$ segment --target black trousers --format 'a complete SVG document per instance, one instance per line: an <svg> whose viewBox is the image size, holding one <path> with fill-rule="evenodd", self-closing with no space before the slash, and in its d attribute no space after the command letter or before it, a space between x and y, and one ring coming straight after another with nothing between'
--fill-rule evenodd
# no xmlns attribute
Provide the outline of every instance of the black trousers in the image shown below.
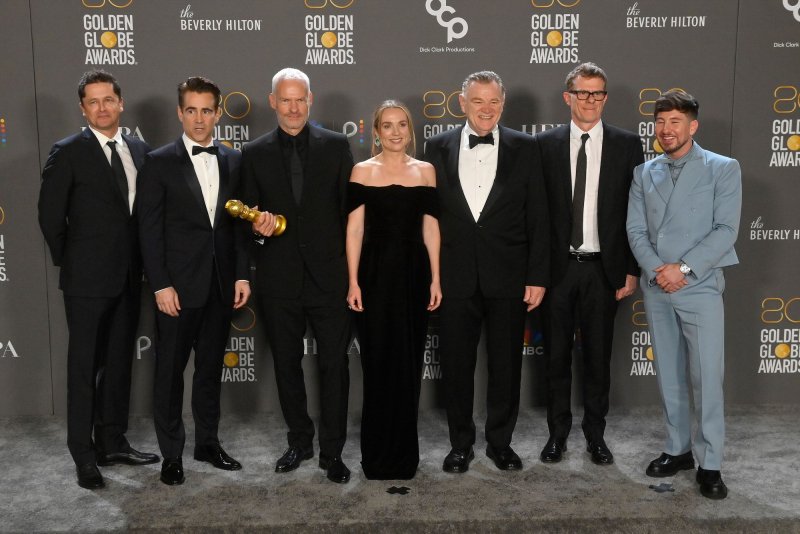
<svg viewBox="0 0 800 534"><path fill-rule="evenodd" d="M208 300L202 308L183 308L175 318L156 310L157 339L154 390L154 422L160 449L164 458L177 458L182 456L185 442L185 429L182 416L184 385L183 374L193 348L195 354L191 404L195 427L195 446L219 444L218 431L220 411L221 376L225 348L229 333L233 302L222 302L218 285L213 281Z"/></svg>
<svg viewBox="0 0 800 534"><path fill-rule="evenodd" d="M68 400L68 448L77 466L96 461L96 452L115 452L126 449L129 445L124 435L127 430L130 396L131 369L140 305L140 284L128 283L120 295L109 298L64 296L65 310L69 333L67 372Z"/></svg>
<svg viewBox="0 0 800 534"><path fill-rule="evenodd" d="M440 310L440 334L442 353L442 373L451 446L456 449L467 449L475 443L475 425L473 420L474 380L478 345L481 333L481 325L485 324L488 359L487 414L485 436L487 443L496 449L501 449L510 445L519 410L522 351L524 338L525 306L521 289L520 298L508 299L497 299L485 298L479 292L469 298L444 298Z"/></svg>
<svg viewBox="0 0 800 534"><path fill-rule="evenodd" d="M609 405L610 368L614 323L617 306L614 289L607 281L601 261L581 262L570 260L564 278L555 286L548 289L544 298L543 309L544 344L547 358L548 400L547 418L550 437L566 439L571 429L572 421L571 404L572 352L576 326L580 328L580 343L583 365L583 392L584 412L582 427L586 441L603 439Z"/></svg>
<svg viewBox="0 0 800 534"><path fill-rule="evenodd" d="M310 450L313 446L314 425L308 413L304 374L301 363L304 353L304 337L308 323L311 327L317 344L320 381L319 387L320 397L319 447L321 453L329 457L340 456L346 439L349 386L349 362L347 351L351 335L351 321L344 294L332 294L323 292L314 284L307 272L304 278L304 288L300 299L280 299L259 295L259 304L264 315L266 332L272 353L280 404L288 429L288 445Z"/></svg>

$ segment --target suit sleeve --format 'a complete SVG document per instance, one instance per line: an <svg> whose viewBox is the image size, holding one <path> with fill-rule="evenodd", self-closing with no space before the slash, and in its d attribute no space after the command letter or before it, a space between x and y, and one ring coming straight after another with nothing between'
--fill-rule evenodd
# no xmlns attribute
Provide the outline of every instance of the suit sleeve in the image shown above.
<svg viewBox="0 0 800 534"><path fill-rule="evenodd" d="M42 180L38 204L38 215L39 225L50 250L54 265L61 266L65 250L68 228L68 218L69 206L73 181L73 170L65 148L56 143L51 150L42 173Z"/></svg>
<svg viewBox="0 0 800 534"><path fill-rule="evenodd" d="M736 160L728 159L723 164L718 177L715 181L713 208L713 224L710 232L688 252L682 258L698 278L704 277L710 269L715 267L723 256L733 247L738 234L740 219L742 198L740 165Z"/></svg>
<svg viewBox="0 0 800 534"><path fill-rule="evenodd" d="M626 227L631 250L637 262L645 272L649 281L654 275L654 270L665 263L658 255L650 240L646 216L646 206L644 198L643 179L645 164L635 167L629 196L627 222Z"/></svg>
<svg viewBox="0 0 800 534"><path fill-rule="evenodd" d="M165 242L165 212L165 190L161 180L158 160L148 154L142 169L137 177L138 218L141 252L146 275L153 292L172 286L166 265Z"/></svg>
<svg viewBox="0 0 800 534"><path fill-rule="evenodd" d="M238 218L232 221L233 227L233 234L236 259L235 265L236 273L236 280L250 280L249 259L249 250L247 242L250 232L250 223ZM233 158L229 156L232 162L229 171L232 182L236 185L232 191L233 198L240 198L242 193L241 168L241 158ZM227 213L221 215L227 217Z"/></svg>
<svg viewBox="0 0 800 534"><path fill-rule="evenodd" d="M348 213L347 206L347 185L350 179L354 165L354 161L349 143L345 137L344 146L341 152L341 159L339 171L338 182L340 209L343 227L346 226L346 222Z"/></svg>
<svg viewBox="0 0 800 534"><path fill-rule="evenodd" d="M638 166L644 164L644 153L640 138L637 136L631 140L629 155L629 164L627 168L627 176L629 187L631 183L634 173L634 169ZM631 251L626 252L626 274L639 277L640 271L638 263Z"/></svg>
<svg viewBox="0 0 800 534"><path fill-rule="evenodd" d="M526 205L526 215L528 238L528 267L526 277L526 286L534 286L547 287L550 283L550 221L542 161L538 140L534 137L530 142L530 172Z"/></svg>

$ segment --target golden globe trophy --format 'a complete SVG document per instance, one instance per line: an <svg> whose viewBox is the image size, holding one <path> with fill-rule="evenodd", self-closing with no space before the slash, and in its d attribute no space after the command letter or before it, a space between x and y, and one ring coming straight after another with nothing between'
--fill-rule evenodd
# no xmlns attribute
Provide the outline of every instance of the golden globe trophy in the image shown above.
<svg viewBox="0 0 800 534"><path fill-rule="evenodd" d="M252 222L259 218L261 214L260 211L250 208L239 200L232 199L225 202L225 209L231 216L240 218ZM272 235L275 236L279 236L285 231L287 222L285 217L283 215L275 214L275 230Z"/></svg>

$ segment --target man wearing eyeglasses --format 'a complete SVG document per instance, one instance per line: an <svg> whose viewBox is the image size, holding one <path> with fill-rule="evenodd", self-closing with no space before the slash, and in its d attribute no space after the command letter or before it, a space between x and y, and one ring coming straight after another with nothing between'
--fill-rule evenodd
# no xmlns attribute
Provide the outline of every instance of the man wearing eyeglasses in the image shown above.
<svg viewBox="0 0 800 534"><path fill-rule="evenodd" d="M583 63L568 73L563 99L571 111L571 123L538 134L537 138L551 219L550 252L551 285L543 301L543 330L547 361L548 405L547 414L549 438L539 457L544 463L561 462L572 423L571 403L572 357L574 339L579 339L583 363L583 431L592 462L599 465L613 464L613 455L604 441L605 419L609 408L610 366L614 320L618 301L634 293L639 269L628 245L626 226L628 194L634 168L645 160L638 135L604 123L601 118L607 96L605 71L593 63Z"/></svg>

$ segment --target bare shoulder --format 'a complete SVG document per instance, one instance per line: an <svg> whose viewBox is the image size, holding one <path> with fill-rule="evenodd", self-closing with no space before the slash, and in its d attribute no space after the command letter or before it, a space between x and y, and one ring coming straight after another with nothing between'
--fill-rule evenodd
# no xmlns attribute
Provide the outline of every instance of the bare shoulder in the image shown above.
<svg viewBox="0 0 800 534"><path fill-rule="evenodd" d="M411 164L417 171L421 179L422 185L433 187L436 185L435 172L433 165L428 162L414 159L413 158Z"/></svg>
<svg viewBox="0 0 800 534"><path fill-rule="evenodd" d="M353 182L368 185L370 181L377 164L374 157L359 163L357 163L353 168L351 172L350 181Z"/></svg>

